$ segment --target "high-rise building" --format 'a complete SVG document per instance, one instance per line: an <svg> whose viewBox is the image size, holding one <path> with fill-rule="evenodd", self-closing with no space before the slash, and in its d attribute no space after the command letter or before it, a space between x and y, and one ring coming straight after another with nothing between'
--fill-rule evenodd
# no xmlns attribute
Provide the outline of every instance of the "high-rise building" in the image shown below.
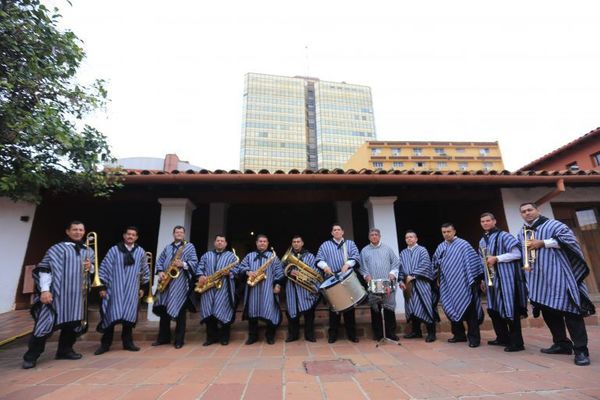
<svg viewBox="0 0 600 400"><path fill-rule="evenodd" d="M376 138L371 92L368 86L322 81L316 78L304 77L288 77L251 73L247 73L245 79L242 131L240 158L240 168L256 170L266 169L271 171L297 169L341 168L350 157L365 141Z"/></svg>

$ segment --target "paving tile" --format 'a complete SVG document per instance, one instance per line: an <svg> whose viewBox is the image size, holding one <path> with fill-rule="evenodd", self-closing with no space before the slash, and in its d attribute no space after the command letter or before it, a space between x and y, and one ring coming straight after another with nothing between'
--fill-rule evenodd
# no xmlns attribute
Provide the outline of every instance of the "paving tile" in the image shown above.
<svg viewBox="0 0 600 400"><path fill-rule="evenodd" d="M303 400L324 399L319 383L315 382L308 383L306 382L289 382L284 385L285 399L288 400Z"/></svg>
<svg viewBox="0 0 600 400"><path fill-rule="evenodd" d="M201 400L215 400L236 399L240 399L244 390L245 386L244 384L236 383L227 383L223 384L216 384L210 385L207 391L202 395Z"/></svg>
<svg viewBox="0 0 600 400"><path fill-rule="evenodd" d="M197 398L206 390L207 386L206 384L198 383L199 384L190 383L188 384L181 384L175 385L171 387L160 396L159 400L182 400L193 399Z"/></svg>
<svg viewBox="0 0 600 400"><path fill-rule="evenodd" d="M44 395L48 394L56 390L60 389L60 385L38 385L34 386L29 386L19 390L13 391L7 394L3 399L6 400L32 400L37 399Z"/></svg>
<svg viewBox="0 0 600 400"><path fill-rule="evenodd" d="M272 383L254 384L250 383L246 388L243 399L246 400L280 400L283 396L283 389L281 383Z"/></svg>
<svg viewBox="0 0 600 400"><path fill-rule="evenodd" d="M368 398L363 394L361 389L358 384L353 381L349 382L345 382L341 383L333 382L326 382L322 383L323 389L328 400L329 399L359 400L364 400Z"/></svg>

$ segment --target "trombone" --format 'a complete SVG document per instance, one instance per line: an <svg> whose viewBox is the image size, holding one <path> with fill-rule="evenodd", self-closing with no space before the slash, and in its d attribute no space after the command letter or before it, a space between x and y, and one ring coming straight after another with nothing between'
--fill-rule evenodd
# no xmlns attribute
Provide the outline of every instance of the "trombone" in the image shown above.
<svg viewBox="0 0 600 400"><path fill-rule="evenodd" d="M484 272L487 284L489 287L493 286L493 280L495 276L495 271L493 267L489 267L487 263L487 257L490 255L485 247L481 247L479 248L482 261L484 269Z"/></svg>
<svg viewBox="0 0 600 400"><path fill-rule="evenodd" d="M153 265L153 254L150 252L146 252L145 255L146 265L148 266L149 274L148 288L148 292L147 296L143 297L142 301L148 304L153 304L155 300L155 297L152 292L153 288L153 278L154 274ZM143 284L143 271L140 274L140 284Z"/></svg>
<svg viewBox="0 0 600 400"><path fill-rule="evenodd" d="M528 243L533 240L535 240L534 230L524 226L523 229L523 253L524 261L523 270L527 272L531 271L535 262L537 255L536 249L532 249Z"/></svg>
<svg viewBox="0 0 600 400"><path fill-rule="evenodd" d="M100 280L99 274L98 255L98 245L97 241L98 237L97 233L92 231L86 235L85 246L85 257L82 261L83 274L82 281L82 295L83 317L81 324L82 331L86 333L88 326L88 300L90 289L93 288L103 286ZM90 261L90 247L92 247L94 256L94 278L90 288L89 276L90 272L85 269L85 263Z"/></svg>

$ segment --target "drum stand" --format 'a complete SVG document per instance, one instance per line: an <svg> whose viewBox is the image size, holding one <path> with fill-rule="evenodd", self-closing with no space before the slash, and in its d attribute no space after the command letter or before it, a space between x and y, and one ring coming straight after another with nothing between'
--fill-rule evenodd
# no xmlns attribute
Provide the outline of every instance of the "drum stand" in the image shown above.
<svg viewBox="0 0 600 400"><path fill-rule="evenodd" d="M377 342L376 347L378 347L383 344L387 342L389 342L393 343L397 345L402 345L399 341L391 339L386 336L385 322L384 307L383 305L384 301L384 297L378 295L377 297L379 300L377 304L381 307L380 308L382 324L382 333L383 335L381 339Z"/></svg>

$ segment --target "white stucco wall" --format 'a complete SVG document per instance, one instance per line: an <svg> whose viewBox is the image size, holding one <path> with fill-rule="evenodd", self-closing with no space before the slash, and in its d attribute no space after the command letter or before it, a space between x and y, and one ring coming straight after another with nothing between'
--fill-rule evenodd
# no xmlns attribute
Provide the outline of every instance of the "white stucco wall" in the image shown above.
<svg viewBox="0 0 600 400"><path fill-rule="evenodd" d="M7 198L0 197L0 271L2 271L2 287L0 290L0 314L14 309L16 292L18 286L36 208L36 204L21 202L14 202ZM21 217L28 217L28 221L21 221Z"/></svg>

